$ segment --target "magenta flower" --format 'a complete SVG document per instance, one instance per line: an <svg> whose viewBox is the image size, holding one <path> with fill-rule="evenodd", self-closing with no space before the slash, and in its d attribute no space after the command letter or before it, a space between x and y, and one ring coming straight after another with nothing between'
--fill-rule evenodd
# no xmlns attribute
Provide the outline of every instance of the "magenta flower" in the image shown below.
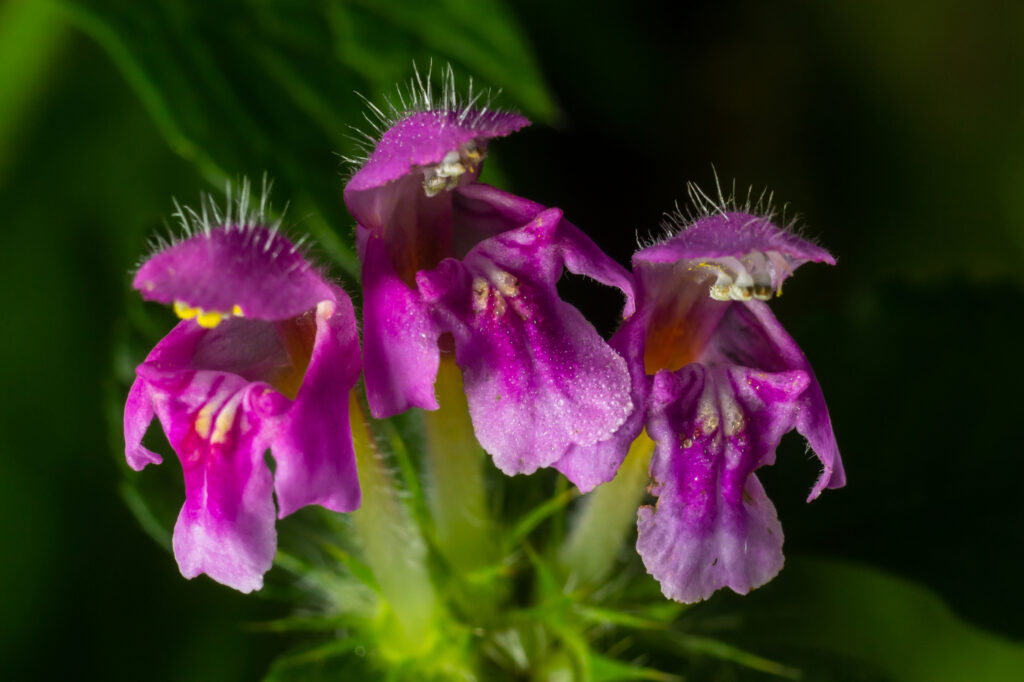
<svg viewBox="0 0 1024 682"><path fill-rule="evenodd" d="M489 140L509 134L529 123L519 114L456 105L449 71L440 107L431 100L429 89L418 89L409 111L377 112L385 129L366 161L345 187L345 202L358 223L357 235L363 266L365 380L370 408L379 419L415 407L438 409L434 386L442 350L455 352L477 438L506 474L530 473L559 459L573 444L592 445L612 436L632 410L627 366L577 310L560 299L555 286L564 268L630 292L629 275L555 210L476 182Z"/></svg>
<svg viewBox="0 0 1024 682"><path fill-rule="evenodd" d="M636 253L632 259L637 288L637 310L613 337L612 344L622 352L632 368L634 402L641 407L614 438L594 448L575 448L555 466L585 491L613 477L629 445L644 426L656 445L650 468L652 494L658 497L657 506L639 509L637 549L650 573L659 581L666 597L685 602L700 601L724 586L742 594L769 581L783 567L783 535L777 515L753 471L772 462L781 436L794 428L805 437L824 468L808 499L815 499L823 489L842 487L845 477L822 392L804 355L764 302L780 291L784 280L806 261L835 263L828 252L754 214L716 207L716 212L700 217L674 235ZM682 216L676 216L675 227L683 225Z"/></svg>
<svg viewBox="0 0 1024 682"><path fill-rule="evenodd" d="M146 299L171 304L183 320L157 345L139 368L125 408L126 458L135 471L162 459L140 443L155 414L181 462L185 479L186 499L174 529L173 548L182 574L189 579L201 573L245 593L260 588L276 550L274 491L280 518L310 503L341 512L355 510L361 502L348 416L348 394L359 375L360 361L353 307L346 293L323 278L275 227L263 226L262 213L247 215L243 198L236 221L215 215L218 228L192 214L201 229L190 237L160 251L143 263L132 283ZM277 465L273 476L263 457L269 447Z"/></svg>

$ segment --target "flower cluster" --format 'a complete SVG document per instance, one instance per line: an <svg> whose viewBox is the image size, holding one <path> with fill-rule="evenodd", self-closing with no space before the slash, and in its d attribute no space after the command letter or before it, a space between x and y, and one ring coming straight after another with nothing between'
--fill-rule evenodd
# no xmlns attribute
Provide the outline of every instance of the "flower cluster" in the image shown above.
<svg viewBox="0 0 1024 682"><path fill-rule="evenodd" d="M183 466L186 496L174 533L174 552L186 578L202 573L244 592L259 588L275 554L274 495L279 518L312 503L343 513L361 505L349 409L360 373L371 415L381 420L414 408L438 410L435 383L444 357L458 365L475 437L500 471L512 476L554 466L584 492L613 479L634 440L649 436L656 444L649 475L658 506L639 509L637 551L668 597L687 603L704 599L723 586L742 593L769 581L782 566L782 530L754 471L772 463L780 438L795 427L824 465L810 497L844 484L844 475L822 392L807 360L766 304L804 262L835 262L827 252L774 222L770 212L695 195L699 209L695 216L672 215L667 237L634 253L631 273L611 259L557 208L547 207L478 181L489 144L529 124L521 115L457 100L450 80L439 98L419 87L401 109L377 110L379 132L344 189L344 200L354 219L362 273L362 351L350 298L269 222L264 209L250 210L247 188L233 213L205 203L201 212L182 212L187 233L143 262L132 283L145 299L172 305L182 321L154 348L138 370L125 410L126 457L135 470L161 459L141 444L149 423L156 416ZM622 325L608 342L555 288L565 270L619 290L624 300ZM268 448L276 464L272 473L263 456Z"/></svg>

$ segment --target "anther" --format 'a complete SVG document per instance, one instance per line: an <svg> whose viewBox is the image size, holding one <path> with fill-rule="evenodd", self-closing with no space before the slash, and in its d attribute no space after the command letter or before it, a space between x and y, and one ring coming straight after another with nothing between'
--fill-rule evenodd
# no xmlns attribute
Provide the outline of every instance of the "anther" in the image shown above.
<svg viewBox="0 0 1024 682"><path fill-rule="evenodd" d="M431 198L443 191L453 189L458 186L460 178L465 173L476 173L484 154L479 150L474 141L463 144L458 150L450 150L439 163L422 168L424 176L422 185L425 195Z"/></svg>
<svg viewBox="0 0 1024 682"><path fill-rule="evenodd" d="M208 329L214 328L224 319L225 315L217 311L202 311L196 318L197 323L202 327Z"/></svg>
<svg viewBox="0 0 1024 682"><path fill-rule="evenodd" d="M736 280L729 290L730 296L733 300L742 301L748 301L752 297L754 282L749 272L740 265Z"/></svg>
<svg viewBox="0 0 1024 682"><path fill-rule="evenodd" d="M201 312L200 309L191 307L186 303L182 301L175 301L173 305L174 311L179 318L184 319L190 319L197 316Z"/></svg>
<svg viewBox="0 0 1024 682"><path fill-rule="evenodd" d="M722 264L715 262L699 262L698 267L710 269L717 273L716 281L710 287L709 292L712 299L720 301L727 301L731 300L730 291L733 284L733 278L731 274Z"/></svg>
<svg viewBox="0 0 1024 682"><path fill-rule="evenodd" d="M206 329L210 329L214 328L224 320L234 316L243 317L243 310L238 304L234 305L230 313L213 310L205 310L199 307L193 307L183 301L174 301L173 308L177 316L184 320L195 319L198 325Z"/></svg>
<svg viewBox="0 0 1024 682"><path fill-rule="evenodd" d="M792 270L786 257L775 251L760 252L755 250L738 259L733 257L723 258L717 261L697 262L697 267L710 269L716 272L716 278L709 288L709 294L712 299L722 301L748 301L752 298L763 301L769 300L774 296L781 295L781 284L785 277L792 274Z"/></svg>

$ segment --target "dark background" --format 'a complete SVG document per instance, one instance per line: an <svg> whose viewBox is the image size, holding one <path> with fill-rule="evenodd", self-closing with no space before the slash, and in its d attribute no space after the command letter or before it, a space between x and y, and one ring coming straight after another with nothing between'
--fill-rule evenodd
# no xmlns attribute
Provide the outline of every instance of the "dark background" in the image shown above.
<svg viewBox="0 0 1024 682"><path fill-rule="evenodd" d="M408 78L411 60L452 60L458 72L506 89L497 103L521 107L538 121L531 129L492 146L493 177L520 194L562 209L622 263L694 181L711 191L715 169L725 185L771 189L802 216L806 231L838 256L838 267L806 266L773 307L811 360L825 391L848 472L848 487L802 504L817 469L795 435L784 441L777 466L761 474L785 524L787 556L824 556L869 565L929 588L966 622L1019 641L1024 634L1021 618L1020 413L1024 238L1024 11L1012 4L735 2L662 4L591 2L574 5L524 0L474 24L483 32L491 21L516 27L541 95L514 86L528 79L507 61L488 62L458 41L475 28L471 17L447 34L443 23L419 34L388 11L353 2L359 50L337 52L364 70L327 69L311 58L301 71L336 102L338 119L360 123L354 88L373 96L383 91L364 64L380 64L380 82ZM236 594L207 580L184 581L170 556L146 536L119 492L126 476L118 434L108 426L124 373L137 360L115 352L130 294L129 272L177 198L193 203L220 172L278 177L280 202L297 194L299 227L339 234L342 251L352 229L341 202L343 135L315 136L307 120L290 119L279 87L261 85L272 61L235 61L266 34L294 46L283 27L304 27L327 3L308 3L268 24L260 2L186 9L126 10L106 27L88 4L10 0L0 4L0 179L3 403L0 407L0 660L20 678L245 680L259 677L283 641L243 625L283 611L282 604ZM155 73L177 73L175 61L155 62L161 39L173 45L184 34L212 55L199 81L186 65L165 107L180 119L164 121L145 83ZM578 301L606 334L614 328L614 298ZM251 117L205 95L218 81ZM142 55L138 73L120 50ZM183 47L182 62L204 63ZM321 186L302 185L315 170ZM139 42L110 39L120 31Z"/></svg>

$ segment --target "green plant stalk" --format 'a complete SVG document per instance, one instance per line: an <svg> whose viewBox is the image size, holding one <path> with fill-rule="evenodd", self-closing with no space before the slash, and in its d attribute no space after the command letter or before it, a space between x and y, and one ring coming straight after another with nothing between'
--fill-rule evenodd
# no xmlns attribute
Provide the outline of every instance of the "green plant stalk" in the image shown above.
<svg viewBox="0 0 1024 682"><path fill-rule="evenodd" d="M623 543L635 534L637 510L643 500L649 478L648 471L655 444L643 431L632 445L615 478L599 487L587 496L558 557L560 566L567 577L568 584L575 588L597 586L614 568Z"/></svg>
<svg viewBox="0 0 1024 682"><path fill-rule="evenodd" d="M450 355L442 355L436 385L440 409L424 413L428 478L427 497L434 523L439 551L457 572L465 574L488 565L495 560L496 547L491 519L487 508L483 468L485 456L475 437L463 388L461 372Z"/></svg>
<svg viewBox="0 0 1024 682"><path fill-rule="evenodd" d="M405 656L427 651L434 644L433 639L437 630L433 626L440 609L428 574L426 546L419 529L398 496L396 481L380 457L363 407L354 390L350 397L350 414L362 499L361 507L351 514L354 530L364 552L364 558L377 580L383 597L393 613L399 629L396 640L391 642L395 650Z"/></svg>

